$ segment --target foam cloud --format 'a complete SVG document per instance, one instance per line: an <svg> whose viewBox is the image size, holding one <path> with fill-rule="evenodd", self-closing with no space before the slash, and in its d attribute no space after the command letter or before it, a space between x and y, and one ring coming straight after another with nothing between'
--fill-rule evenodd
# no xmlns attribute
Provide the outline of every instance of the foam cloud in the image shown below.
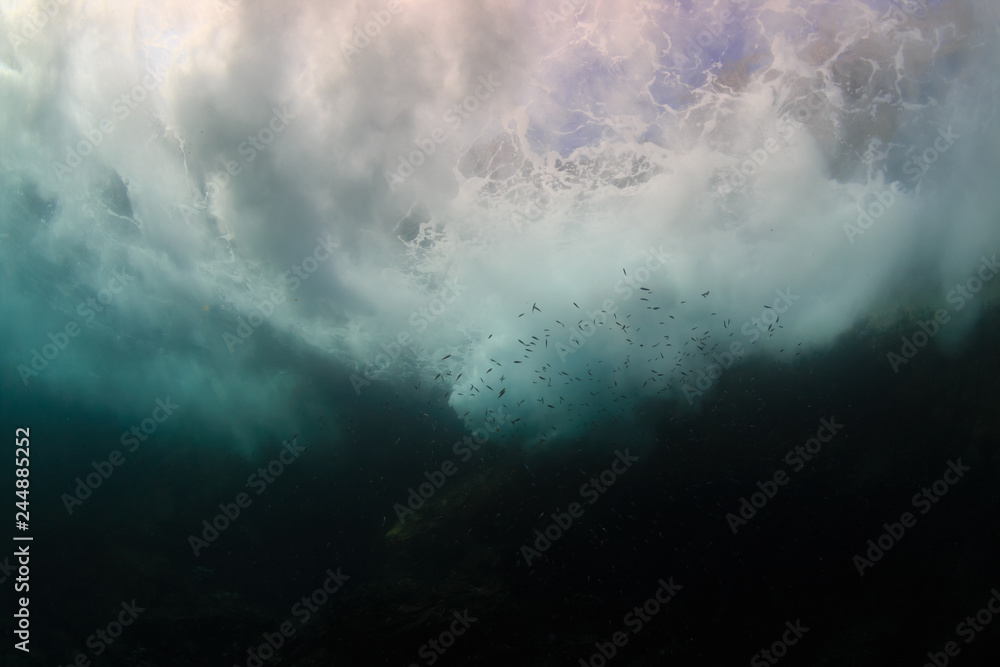
<svg viewBox="0 0 1000 667"><path fill-rule="evenodd" d="M798 351L824 346L895 296L933 307L998 247L996 7L986 1L810 4L720 0L704 8L634 2L592 3L403 1L284 5L248 1L210 4L14 3L0 17L7 39L0 47L3 289L8 323L1 333L6 387L70 395L140 413L166 392L252 448L256 433L301 419L303 403L330 403L345 416L378 385L412 393L413 400L443 400L472 429L487 423L504 436L533 443L578 434L604 419L630 417L639 401L655 398L687 406L705 369L734 348L791 363ZM100 296L117 270L135 278L90 318L78 306ZM780 293L795 295L773 323L768 313ZM61 348L53 342L71 321L81 330Z"/></svg>

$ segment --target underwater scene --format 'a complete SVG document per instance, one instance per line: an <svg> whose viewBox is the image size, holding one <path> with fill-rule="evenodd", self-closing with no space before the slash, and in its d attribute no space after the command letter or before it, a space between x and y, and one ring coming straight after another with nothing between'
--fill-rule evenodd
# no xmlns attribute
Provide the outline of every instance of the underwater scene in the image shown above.
<svg viewBox="0 0 1000 667"><path fill-rule="evenodd" d="M1000 6L993 0L160 0L4 0L0 14L0 422L9 446L2 466L9 521L0 561L4 625L0 665L33 667L606 666L720 665L973 667L1000 663Z"/></svg>

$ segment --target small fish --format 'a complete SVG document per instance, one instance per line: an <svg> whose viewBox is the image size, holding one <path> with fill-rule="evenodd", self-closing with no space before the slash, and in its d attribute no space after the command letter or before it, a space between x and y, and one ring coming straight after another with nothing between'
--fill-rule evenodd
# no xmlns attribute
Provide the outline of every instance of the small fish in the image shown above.
<svg viewBox="0 0 1000 667"><path fill-rule="evenodd" d="M710 293L710 291L706 291L706 292L700 295L706 298Z"/></svg>
<svg viewBox="0 0 1000 667"><path fill-rule="evenodd" d="M447 359L451 357L450 353L449 355L447 355L441 359L442 361Z"/></svg>
<svg viewBox="0 0 1000 667"><path fill-rule="evenodd" d="M541 312L539 308L537 308L537 304L533 304L532 308L532 312L535 311Z"/></svg>

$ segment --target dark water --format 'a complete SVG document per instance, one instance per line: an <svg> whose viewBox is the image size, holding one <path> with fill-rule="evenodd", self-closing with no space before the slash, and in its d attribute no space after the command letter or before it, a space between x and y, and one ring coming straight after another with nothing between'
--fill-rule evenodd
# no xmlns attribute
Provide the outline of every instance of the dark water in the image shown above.
<svg viewBox="0 0 1000 667"><path fill-rule="evenodd" d="M763 650L785 665L923 664L953 641L954 665L993 665L1000 641L988 603L998 609L1000 527L997 311L992 309L953 356L928 346L895 375L885 360L899 332L867 333L859 326L828 351L803 355L789 366L749 360L723 374L696 411L650 401L634 422L601 422L588 438L534 454L515 443L487 442L466 462L451 449L466 434L444 408L386 390L353 415L350 446L332 450L320 422L298 433L299 454L268 484L247 478L281 452L282 434L249 461L167 422L131 454L117 442L134 417L88 411L69 401L3 391L4 428L31 427L30 660L5 647L6 664L184 665L256 665L249 653L270 638L281 645L267 665L553 665L602 664L597 647L616 654L609 664L769 664ZM117 448L126 460L69 514L62 497ZM189 538L244 492L251 501L196 555ZM393 511L428 472L442 486L400 525ZM788 455L818 433L828 441L805 454ZM737 521L742 497L761 505L745 522ZM8 549L5 587L17 577ZM889 550L865 555L879 538ZM312 611L301 599L316 594ZM648 603L645 619L633 609ZM548 528L550 543L535 540ZM565 514L575 501L578 517Z"/></svg>

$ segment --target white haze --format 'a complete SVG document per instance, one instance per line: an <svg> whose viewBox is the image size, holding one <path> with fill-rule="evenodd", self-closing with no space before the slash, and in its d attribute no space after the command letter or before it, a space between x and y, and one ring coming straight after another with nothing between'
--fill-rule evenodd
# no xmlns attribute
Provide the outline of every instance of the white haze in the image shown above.
<svg viewBox="0 0 1000 667"><path fill-rule="evenodd" d="M552 433L570 437L605 417L627 417L639 398L659 397L686 405L681 370L693 375L736 339L751 352L790 361L795 351L823 348L861 319L905 302L941 308L948 292L997 251L1000 232L998 174L998 7L989 0L892 4L883 1L549 2L531 1L165 2L53 2L50 18L38 19L43 2L6 3L0 22L0 104L4 390L48 392L139 415L164 394L250 444L258 428L293 425L303 402L320 406L335 395L342 417L378 386L444 396L472 430L506 412L502 426L532 442ZM83 329L25 388L21 367L72 319ZM752 344L741 328L776 300L776 289L796 295L776 331ZM135 278L92 320L81 317L78 304L100 292L123 266ZM882 216L859 236L846 229L896 180L899 188ZM329 368L328 395L281 359L302 354ZM73 170L56 169L107 117L113 130ZM242 321L275 294L284 298L249 339L232 343ZM333 252L305 281L284 276L316 251L321 238ZM403 183L387 177L420 143L435 148ZM375 16L383 21L363 49L343 46ZM272 123L284 126L261 151L242 143ZM402 335L409 344L389 364L377 357ZM639 285L652 250L667 258ZM942 150L925 170L914 165L936 142ZM744 182L732 172L756 156L759 164ZM465 119L448 110L478 93ZM227 161L237 161L241 172L222 186ZM569 339L597 318L596 334ZM598 317L611 299L616 313Z"/></svg>

